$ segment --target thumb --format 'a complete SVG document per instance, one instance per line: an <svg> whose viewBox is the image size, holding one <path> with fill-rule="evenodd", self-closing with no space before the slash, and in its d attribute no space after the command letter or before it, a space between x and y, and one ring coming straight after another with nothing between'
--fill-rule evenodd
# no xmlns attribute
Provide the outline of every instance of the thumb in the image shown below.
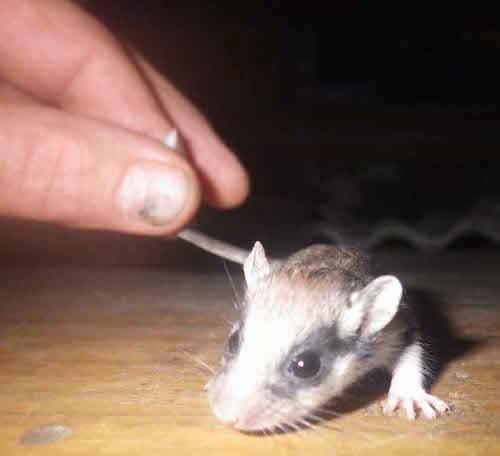
<svg viewBox="0 0 500 456"><path fill-rule="evenodd" d="M107 124L65 113L49 108L19 104L2 104L0 110L0 215L27 218L86 228L119 231L127 233L173 235L190 221L200 204L200 187L197 177L184 158L153 139Z"/></svg>

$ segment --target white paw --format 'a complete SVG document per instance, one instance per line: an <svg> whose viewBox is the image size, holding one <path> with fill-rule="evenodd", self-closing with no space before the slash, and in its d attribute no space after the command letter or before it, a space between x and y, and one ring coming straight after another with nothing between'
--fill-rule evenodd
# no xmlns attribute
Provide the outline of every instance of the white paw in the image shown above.
<svg viewBox="0 0 500 456"><path fill-rule="evenodd" d="M406 391L390 391L386 402L383 409L384 413L388 414L394 412L397 408L402 408L406 414L408 419L413 420L416 418L416 409L419 409L426 418L431 419L435 419L441 414L450 410L450 407L444 402L438 398L425 392L424 388L419 388Z"/></svg>

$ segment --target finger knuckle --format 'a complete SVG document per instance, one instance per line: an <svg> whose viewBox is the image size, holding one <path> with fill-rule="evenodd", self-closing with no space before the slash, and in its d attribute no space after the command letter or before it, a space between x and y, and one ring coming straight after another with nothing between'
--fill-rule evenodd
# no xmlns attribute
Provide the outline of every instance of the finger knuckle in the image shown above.
<svg viewBox="0 0 500 456"><path fill-rule="evenodd" d="M6 155L3 167L3 178L8 193L7 200L16 212L40 213L45 219L56 220L66 220L77 216L80 211L86 177L94 165L92 156L76 137L61 129L36 129L24 133L22 140L13 142Z"/></svg>

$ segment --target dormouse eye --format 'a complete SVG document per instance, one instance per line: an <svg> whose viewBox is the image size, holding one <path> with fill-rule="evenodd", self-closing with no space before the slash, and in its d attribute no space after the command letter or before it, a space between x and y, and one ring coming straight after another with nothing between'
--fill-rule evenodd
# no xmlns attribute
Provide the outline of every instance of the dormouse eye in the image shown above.
<svg viewBox="0 0 500 456"><path fill-rule="evenodd" d="M313 351L306 351L293 358L288 367L288 371L294 376L298 378L303 379L314 377L319 371L321 367L321 360L318 354Z"/></svg>
<svg viewBox="0 0 500 456"><path fill-rule="evenodd" d="M236 329L238 330L233 331L228 340L226 347L226 352L232 355L236 354L239 348L240 342L240 329Z"/></svg>

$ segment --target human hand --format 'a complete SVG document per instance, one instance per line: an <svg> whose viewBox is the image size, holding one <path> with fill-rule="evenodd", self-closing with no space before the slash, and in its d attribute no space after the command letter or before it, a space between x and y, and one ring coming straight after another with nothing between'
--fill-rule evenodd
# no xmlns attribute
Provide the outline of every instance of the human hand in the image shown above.
<svg viewBox="0 0 500 456"><path fill-rule="evenodd" d="M216 207L227 208L240 204L248 194L248 176L236 158L217 136L203 117L177 90L140 56L127 53L106 28L74 4L64 0L0 0L0 176L0 215L27 218L73 226L142 234L172 235L181 229L195 214L203 198ZM166 148L161 142L172 128L178 129L187 145L187 157Z"/></svg>

